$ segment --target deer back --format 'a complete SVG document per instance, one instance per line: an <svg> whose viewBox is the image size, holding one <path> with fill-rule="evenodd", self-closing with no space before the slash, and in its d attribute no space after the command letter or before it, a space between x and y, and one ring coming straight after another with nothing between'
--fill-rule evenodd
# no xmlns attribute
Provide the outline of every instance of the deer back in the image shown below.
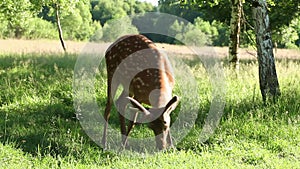
<svg viewBox="0 0 300 169"><path fill-rule="evenodd" d="M156 108L165 106L172 97L172 91L174 84L174 77L172 68L167 57L164 52L160 51L154 43L143 35L128 35L120 38L109 47L105 55L106 60L108 79L112 82L115 78L114 85L119 85L121 84L128 95L134 98L141 103L144 103Z"/></svg>

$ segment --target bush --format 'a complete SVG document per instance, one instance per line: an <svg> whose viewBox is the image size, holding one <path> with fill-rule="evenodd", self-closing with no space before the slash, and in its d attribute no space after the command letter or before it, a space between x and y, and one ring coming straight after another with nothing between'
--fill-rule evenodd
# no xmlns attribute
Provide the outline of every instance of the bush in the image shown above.
<svg viewBox="0 0 300 169"><path fill-rule="evenodd" d="M228 46L229 44L229 26L224 23L217 21L213 21L211 25L213 27L217 29L218 33L212 37L212 44L215 46Z"/></svg>
<svg viewBox="0 0 300 169"><path fill-rule="evenodd" d="M218 37L219 33L218 35L218 29L210 24L208 21L204 21L202 18L198 17L194 20L194 24L197 29L201 30L201 32L202 32L207 36L207 40L206 44L209 45L211 45L214 38L217 37Z"/></svg>
<svg viewBox="0 0 300 169"><path fill-rule="evenodd" d="M134 26L132 25L132 21L130 18L126 17L122 18L123 19L110 20L104 24L103 29L103 35L102 40L106 42L112 42L114 41L121 36L128 34L138 34L138 29Z"/></svg>
<svg viewBox="0 0 300 169"><path fill-rule="evenodd" d="M55 27L52 23L47 21L40 18L31 18L30 20L29 18L29 23L27 29L24 34L24 37L28 39L55 39L58 37L58 33Z"/></svg>
<svg viewBox="0 0 300 169"><path fill-rule="evenodd" d="M201 27L196 27L195 25L190 23L186 25L182 22L179 23L177 20L171 25L169 32L169 34L173 36L175 35L175 38L179 41L175 41L176 44L181 44L183 43L187 45L198 46L208 45L212 44L209 42L211 41L209 36L204 33L200 28Z"/></svg>
<svg viewBox="0 0 300 169"><path fill-rule="evenodd" d="M248 30L243 30L240 35L240 47L247 48L247 47L256 46L256 36L254 30L250 29Z"/></svg>
<svg viewBox="0 0 300 169"><path fill-rule="evenodd" d="M76 7L72 12L68 12L62 13L61 18L61 23L64 35L64 38L70 40L88 40L92 36L95 31L95 26L92 21L92 16L89 9L89 5L84 3L83 1L79 1L76 5Z"/></svg>
<svg viewBox="0 0 300 169"><path fill-rule="evenodd" d="M11 29L8 28L8 21L4 20L0 20L0 37L1 39L13 37L13 31L12 33Z"/></svg>
<svg viewBox="0 0 300 169"><path fill-rule="evenodd" d="M94 23L95 31L91 38L90 37L90 41L99 42L100 42L103 36L103 30L101 25L99 21L95 21Z"/></svg>
<svg viewBox="0 0 300 169"><path fill-rule="evenodd" d="M278 47L285 48L298 48L300 44L299 45L300 39L300 22L299 18L295 18L295 19L291 21L290 25L281 27L281 28L272 34L273 35L272 37L274 41L278 43Z"/></svg>
<svg viewBox="0 0 300 169"><path fill-rule="evenodd" d="M194 29L190 30L184 34L184 42L188 45L197 46L201 46L208 45L209 39L205 33L204 33L199 29L195 28L197 29Z"/></svg>

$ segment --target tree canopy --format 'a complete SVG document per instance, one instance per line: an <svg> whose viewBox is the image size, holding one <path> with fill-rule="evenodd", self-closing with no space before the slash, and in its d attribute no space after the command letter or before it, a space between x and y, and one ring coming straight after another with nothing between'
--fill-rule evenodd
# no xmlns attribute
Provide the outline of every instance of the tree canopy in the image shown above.
<svg viewBox="0 0 300 169"><path fill-rule="evenodd" d="M192 0L159 0L160 7L161 12L171 13L172 14L183 17L188 20L192 22L195 18L199 16L205 20L210 22L219 21L224 24L229 25L230 20L231 8L231 4L230 0L216 0L212 1ZM300 5L298 0L289 0L285 1L271 0L267 0L271 24L272 34L278 43L279 47L288 47L290 43L295 44L299 46L299 34L297 30L290 27L295 27L295 25L299 25L299 11ZM251 4L252 0L243 0L243 19L243 30L244 34L242 36L243 41L241 45L252 43L248 37L252 36L253 39L253 24ZM186 16L180 13L186 9L189 9L189 12L184 13L190 13L198 12L197 16L193 17L190 15ZM286 42L286 36L293 37L290 42ZM285 29L289 26L289 30Z"/></svg>
<svg viewBox="0 0 300 169"><path fill-rule="evenodd" d="M60 5L61 24L65 39L74 40L84 40L105 41L112 40L109 34L117 34L113 31L117 30L118 25L112 25L112 20L119 19L136 14L151 12L160 12L172 14L183 18L191 22L193 25L182 25L178 22L164 23L165 30L175 32L177 37L184 38L201 40L204 44L221 46L228 45L230 15L231 11L230 0L216 0L212 1L188 0L159 0L159 6L155 7L149 3L143 2L136 0L42 0L20 0L17 5L14 0L4 0L0 2L0 38L17 38L34 39L39 38L58 39L55 23L55 5ZM300 46L300 31L299 4L298 0L288 0L284 1L268 0L268 6L271 24L273 39L277 42L279 47L289 47L294 48ZM251 45L254 36L251 11L251 0L243 0L243 13L242 38L241 45L246 46ZM149 35L152 40L160 42L173 43L180 43L178 40L166 37L153 35ZM136 22L143 22L134 16L133 21L129 20L122 25L127 29L139 31L139 27L134 24ZM165 20L158 17L153 17L151 23L154 25ZM107 29L113 27L117 29ZM187 27L184 31L182 27Z"/></svg>

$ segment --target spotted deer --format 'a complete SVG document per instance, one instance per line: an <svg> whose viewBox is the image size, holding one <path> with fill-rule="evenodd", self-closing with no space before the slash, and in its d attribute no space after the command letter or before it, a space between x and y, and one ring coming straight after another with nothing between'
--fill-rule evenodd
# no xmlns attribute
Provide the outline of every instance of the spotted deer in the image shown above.
<svg viewBox="0 0 300 169"><path fill-rule="evenodd" d="M155 135L156 147L159 149L164 149L169 146L173 146L170 131L170 113L175 109L180 99L176 96L172 97L172 92L175 81L171 65L166 55L158 49L154 43L143 35L127 35L120 38L109 47L106 52L105 55L107 70L107 99L106 108L104 114L105 124L103 133L102 144L105 149L107 142L107 134L108 122L113 101L116 94L116 91L119 85L123 85L123 90L119 97L115 102L119 115L122 138L122 145L125 147L127 143L127 138L131 130L136 123L148 123L148 127L153 130ZM128 103L132 105L136 111L130 119L127 129L126 129L124 112ZM138 111L141 116L140 121L137 120ZM146 108L142 105L147 105L151 108Z"/></svg>

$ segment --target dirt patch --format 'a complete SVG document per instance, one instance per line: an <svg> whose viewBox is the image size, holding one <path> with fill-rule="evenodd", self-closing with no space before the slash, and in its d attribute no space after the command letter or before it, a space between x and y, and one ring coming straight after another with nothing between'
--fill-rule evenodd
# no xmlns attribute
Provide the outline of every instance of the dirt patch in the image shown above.
<svg viewBox="0 0 300 169"><path fill-rule="evenodd" d="M59 41L49 40L22 40L9 39L5 40L0 40L0 53L63 53L63 51ZM209 56L214 56L218 57L223 58L228 56L228 47L203 47L196 49L192 47L182 46L178 45L162 44L158 44L156 45L164 50L170 55L174 54L189 57L192 55ZM96 53L103 54L108 47L112 43L94 43L82 42L66 41L67 49L69 53L82 53L80 52L89 53ZM277 49L277 51L274 50L275 57L277 58L300 59L300 50L292 49ZM256 51L252 49L240 49L239 54L240 59L256 59Z"/></svg>

